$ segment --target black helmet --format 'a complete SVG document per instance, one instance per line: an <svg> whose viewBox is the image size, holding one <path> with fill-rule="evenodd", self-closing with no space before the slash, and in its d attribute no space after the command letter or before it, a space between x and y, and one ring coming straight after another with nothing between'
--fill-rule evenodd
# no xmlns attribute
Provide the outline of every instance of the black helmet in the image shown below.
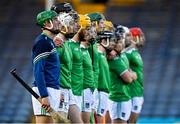
<svg viewBox="0 0 180 124"><path fill-rule="evenodd" d="M100 40L101 39L112 38L114 36L114 32L108 31L100 31L102 32L98 32L98 34L97 34Z"/></svg>
<svg viewBox="0 0 180 124"><path fill-rule="evenodd" d="M72 5L69 3L63 2L65 3L60 3L56 4L51 7L51 10L53 10L58 13L63 12L69 13L69 12L73 10Z"/></svg>
<svg viewBox="0 0 180 124"><path fill-rule="evenodd" d="M125 37L124 36L125 31L124 26L117 24L119 25L115 25L115 34L117 38L117 39L121 39Z"/></svg>
<svg viewBox="0 0 180 124"><path fill-rule="evenodd" d="M114 32L108 31L100 31L102 32L98 32L97 36L98 34L97 42L101 44L105 49L110 49L108 48L110 43L110 42L115 43L116 41L115 35ZM102 42L104 38L105 40L106 38L106 43L105 44Z"/></svg>

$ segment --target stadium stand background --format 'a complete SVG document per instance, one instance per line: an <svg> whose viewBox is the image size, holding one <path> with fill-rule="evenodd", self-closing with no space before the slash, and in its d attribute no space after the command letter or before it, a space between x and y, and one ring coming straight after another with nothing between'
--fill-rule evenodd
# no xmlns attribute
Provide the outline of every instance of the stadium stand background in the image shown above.
<svg viewBox="0 0 180 124"><path fill-rule="evenodd" d="M115 23L119 23L128 27L135 26L141 27L145 33L147 41L145 46L142 51L142 55L144 60L144 70L145 78L144 82L145 90L145 100L141 116L139 122L180 122L180 43L179 39L180 33L180 4L179 0L139 0L141 1L131 0L110 0L105 3L98 3L97 11L104 12L107 18ZM40 29L35 24L36 14L44 9L44 0L0 0L0 59L1 57L0 66L0 118L0 122L8 123L13 122L19 123L24 122L32 122L32 106L30 94L21 86L17 82L8 72L15 67L17 71L28 84L31 85L33 78L32 74L31 51L33 41L36 36L40 33ZM80 9L79 3L74 3L74 5L80 12L84 9ZM88 5L90 3L83 3ZM94 3L98 1L94 1Z"/></svg>

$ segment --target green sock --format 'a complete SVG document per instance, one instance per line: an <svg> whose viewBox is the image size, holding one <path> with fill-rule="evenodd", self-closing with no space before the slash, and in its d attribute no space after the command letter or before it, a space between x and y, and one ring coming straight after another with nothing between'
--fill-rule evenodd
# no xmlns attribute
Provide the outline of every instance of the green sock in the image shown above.
<svg viewBox="0 0 180 124"><path fill-rule="evenodd" d="M90 124L95 124L94 116L94 112L91 112L90 119Z"/></svg>

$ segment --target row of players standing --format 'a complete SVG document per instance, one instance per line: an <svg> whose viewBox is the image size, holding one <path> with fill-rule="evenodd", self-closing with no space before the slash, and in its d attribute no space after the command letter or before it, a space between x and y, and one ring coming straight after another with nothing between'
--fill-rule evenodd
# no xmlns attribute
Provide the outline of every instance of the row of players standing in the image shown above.
<svg viewBox="0 0 180 124"><path fill-rule="evenodd" d="M34 114L36 115L36 123L53 122L48 112L51 107L60 113L64 118L69 118L72 123L89 123L95 121L97 123L102 123L105 115L109 115L110 117L106 116L106 122L119 123L126 123L128 122L135 123L142 107L143 101L143 63L140 55L138 49L140 47L144 44L144 35L140 28L129 28L119 25L114 26L111 22L106 20L102 14L98 13L92 13L85 15L77 14L69 3L59 3L51 7L51 10L41 12L37 16L37 24L43 29L42 34L36 38L33 48L33 66L35 81L33 84L33 90L41 96L42 100L42 106L33 96L32 98Z"/></svg>

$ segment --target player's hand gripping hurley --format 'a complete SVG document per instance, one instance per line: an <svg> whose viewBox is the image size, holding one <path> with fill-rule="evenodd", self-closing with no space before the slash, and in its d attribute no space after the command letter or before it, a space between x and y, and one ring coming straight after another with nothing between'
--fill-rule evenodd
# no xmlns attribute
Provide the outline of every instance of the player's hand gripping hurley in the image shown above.
<svg viewBox="0 0 180 124"><path fill-rule="evenodd" d="M41 103L41 97L35 92L31 89L29 85L28 86L26 82L25 84L25 81L19 77L20 76L16 73L16 69L11 70L10 72L18 81L22 86L23 84L23 87L27 90ZM69 123L69 120L63 117L57 112L54 110L52 109L54 108L50 108L50 112L49 113L55 122L60 123Z"/></svg>

